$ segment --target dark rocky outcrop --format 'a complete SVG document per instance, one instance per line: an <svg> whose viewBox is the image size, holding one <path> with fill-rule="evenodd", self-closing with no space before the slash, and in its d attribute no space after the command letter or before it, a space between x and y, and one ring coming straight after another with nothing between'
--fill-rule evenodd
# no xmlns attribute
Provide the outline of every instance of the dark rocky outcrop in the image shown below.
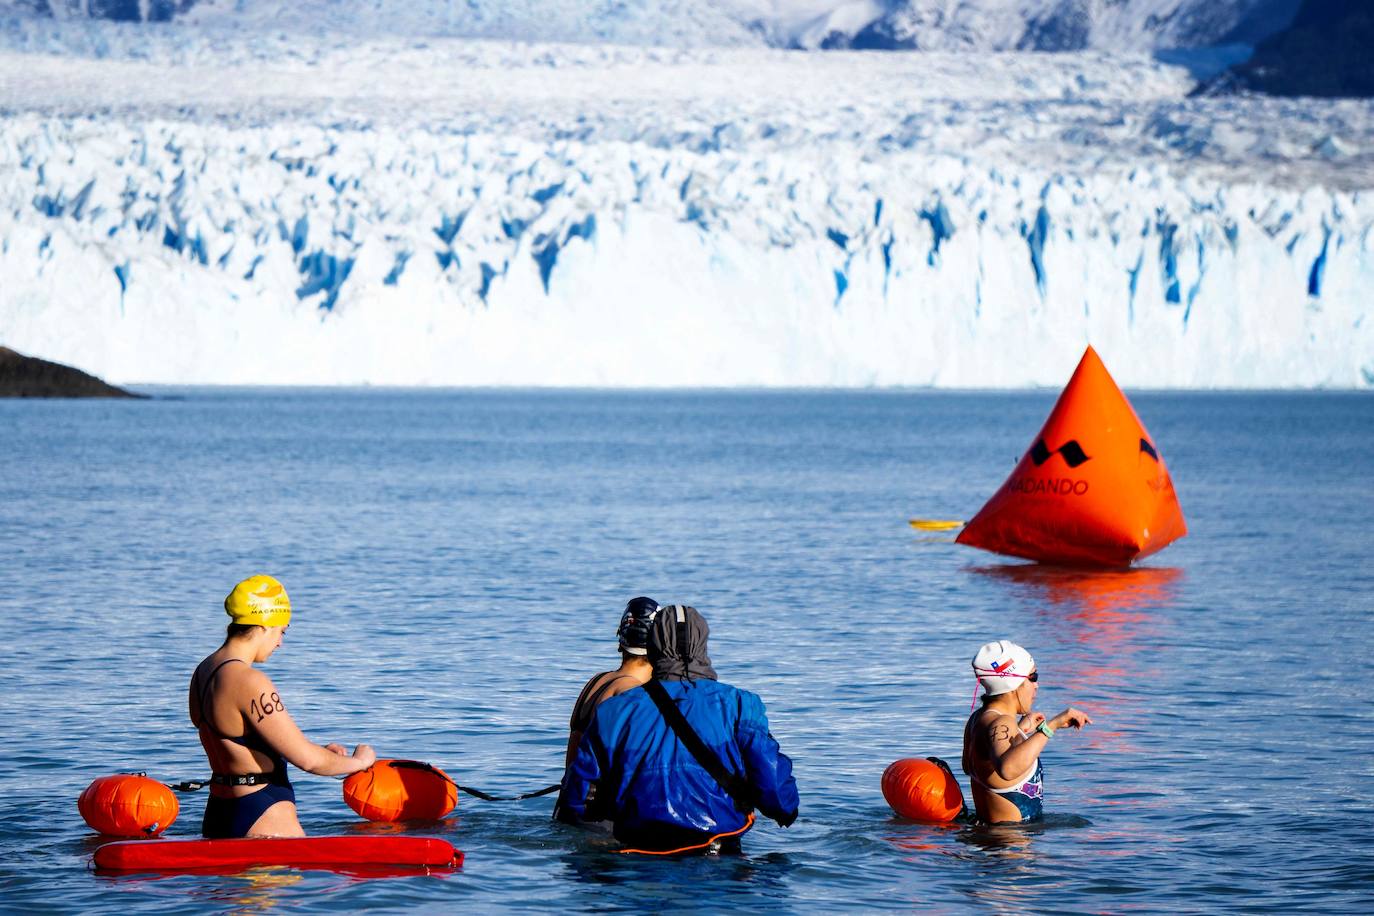
<svg viewBox="0 0 1374 916"><path fill-rule="evenodd" d="M1295 18L1288 28L1263 40L1248 61L1233 68L1218 89L1244 89L1283 96L1374 97L1374 3L1364 0L1304 0Z"/></svg>
<svg viewBox="0 0 1374 916"><path fill-rule="evenodd" d="M0 397L145 397L108 384L95 377L72 367L24 355L0 345Z"/></svg>
<svg viewBox="0 0 1374 916"><path fill-rule="evenodd" d="M11 0L11 7L45 17L65 19L84 17L117 21L136 22L140 21L161 22L169 21L175 16L191 8L198 0L102 0L87 0L83 4L72 0Z"/></svg>
<svg viewBox="0 0 1374 916"><path fill-rule="evenodd" d="M1176 0L1172 5L1150 0L1047 0L1017 5L1004 0L973 0L956 4L945 0L877 0L876 17L853 33L834 31L819 38L820 49L885 50L965 49L969 51L1009 50L1063 52L1091 49L1120 52L1171 51L1237 44L1249 47L1289 24L1301 0Z"/></svg>

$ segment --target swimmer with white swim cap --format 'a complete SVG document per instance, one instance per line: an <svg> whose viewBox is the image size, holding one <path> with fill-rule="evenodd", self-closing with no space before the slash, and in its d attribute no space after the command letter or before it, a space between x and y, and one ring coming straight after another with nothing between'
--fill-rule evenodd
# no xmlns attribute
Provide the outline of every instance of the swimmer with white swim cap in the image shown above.
<svg viewBox="0 0 1374 916"><path fill-rule="evenodd" d="M1010 641L1000 640L983 645L973 660L974 675L984 691L981 707L971 715L965 727L962 768L970 777L977 816L984 823L1012 823L1038 820L1042 816L1043 770L1038 758L1058 729L1067 727L1078 729L1092 722L1083 711L1070 707L1050 719L1032 709L1038 692L1039 673L1030 652Z"/></svg>

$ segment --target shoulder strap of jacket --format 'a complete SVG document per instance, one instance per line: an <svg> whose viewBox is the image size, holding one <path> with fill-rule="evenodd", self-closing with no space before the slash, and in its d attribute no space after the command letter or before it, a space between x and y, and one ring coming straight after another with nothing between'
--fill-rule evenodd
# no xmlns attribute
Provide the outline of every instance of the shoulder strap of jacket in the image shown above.
<svg viewBox="0 0 1374 916"><path fill-rule="evenodd" d="M756 806L754 802L755 793L745 779L728 771L720 760L695 731L659 681L651 679L643 686L667 723L682 743L698 762L720 785L734 801L737 808L743 812L752 812Z"/></svg>

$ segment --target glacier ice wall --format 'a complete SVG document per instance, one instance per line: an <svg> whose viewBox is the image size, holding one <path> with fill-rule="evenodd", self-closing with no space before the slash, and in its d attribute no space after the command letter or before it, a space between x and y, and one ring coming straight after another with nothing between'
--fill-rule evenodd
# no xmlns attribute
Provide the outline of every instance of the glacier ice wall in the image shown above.
<svg viewBox="0 0 1374 916"><path fill-rule="evenodd" d="M780 154L758 159L619 144L535 143L490 137L362 132L295 126L251 130L156 123L136 125L24 118L6 122L0 135L0 168L7 177L0 217L0 338L14 348L69 362L123 382L613 385L888 385L1007 386L1055 384L1090 340L1125 384L1168 386L1374 385L1374 339L1365 318L1374 284L1374 207L1364 194L1184 182L1148 169L1120 180L972 169L957 161L898 155L876 164Z"/></svg>
<svg viewBox="0 0 1374 916"><path fill-rule="evenodd" d="M431 52L386 47L371 64L331 79L328 59L267 72L256 58L240 70L131 60L104 63L0 52L0 168L0 343L125 383L682 386L1058 386L1090 341L1126 386L1374 386L1374 336L1366 316L1374 287L1374 198L1364 190L1372 131L1367 107L1248 100L1180 101L1178 73L1137 60L1028 56L971 60L910 55L743 56L462 45Z"/></svg>

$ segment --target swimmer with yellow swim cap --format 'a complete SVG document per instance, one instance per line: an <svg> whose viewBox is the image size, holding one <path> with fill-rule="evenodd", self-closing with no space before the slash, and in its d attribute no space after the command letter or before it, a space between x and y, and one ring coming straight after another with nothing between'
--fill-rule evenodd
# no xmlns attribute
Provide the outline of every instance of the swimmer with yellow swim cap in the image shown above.
<svg viewBox="0 0 1374 916"><path fill-rule="evenodd" d="M962 768L969 776L978 818L985 823L1013 823L1039 820L1042 816L1043 796L1043 769L1038 758L1058 729L1067 728L1079 729L1092 722L1084 712L1071 707L1049 719L1032 709L1038 692L1039 670L1028 650L1004 639L982 645L972 662L975 677L984 690L981 706L967 720L964 735Z"/></svg>
<svg viewBox="0 0 1374 916"><path fill-rule="evenodd" d="M268 575L256 575L238 583L223 602L231 621L223 645L199 664L190 681L188 697L190 719L197 728L213 774L201 832L209 839L249 836L305 836L297 816L294 792L285 769L287 762L315 775L342 776L368 768L377 759L370 745L359 744L351 755L340 744L316 745L295 725L271 679L252 666L265 661L279 648L292 615L289 597L280 582Z"/></svg>

